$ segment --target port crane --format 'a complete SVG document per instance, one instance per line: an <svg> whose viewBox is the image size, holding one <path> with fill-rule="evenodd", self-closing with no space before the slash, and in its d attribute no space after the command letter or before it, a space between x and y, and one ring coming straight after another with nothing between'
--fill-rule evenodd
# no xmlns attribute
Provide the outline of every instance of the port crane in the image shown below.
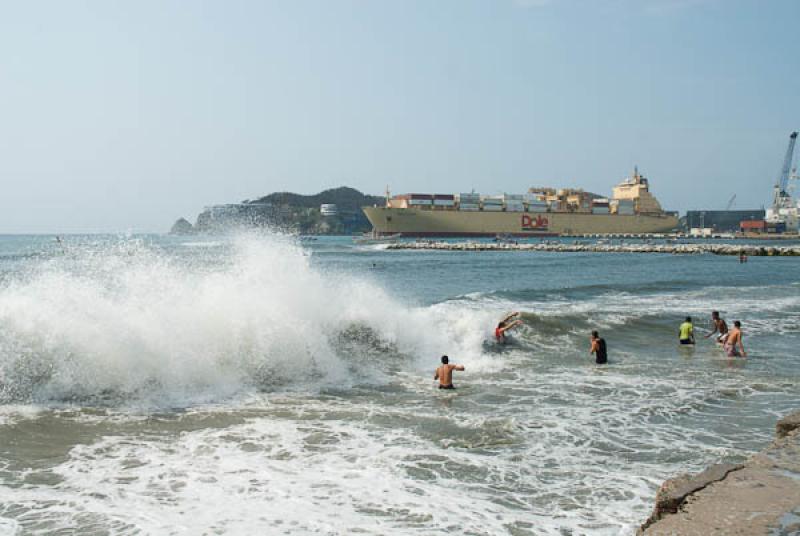
<svg viewBox="0 0 800 536"><path fill-rule="evenodd" d="M773 212L777 215L780 209L786 209L791 208L792 201L788 185L796 140L799 132L792 132L790 138L781 173L775 186L772 206Z"/></svg>
<svg viewBox="0 0 800 536"><path fill-rule="evenodd" d="M737 196L738 195L734 194L733 195L729 200L726 206L726 211L730 211L734 205Z"/></svg>

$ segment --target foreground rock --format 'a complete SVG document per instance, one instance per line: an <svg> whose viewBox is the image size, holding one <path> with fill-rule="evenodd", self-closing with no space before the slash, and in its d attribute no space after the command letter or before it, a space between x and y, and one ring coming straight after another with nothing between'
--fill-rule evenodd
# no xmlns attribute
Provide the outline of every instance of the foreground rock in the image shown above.
<svg viewBox="0 0 800 536"><path fill-rule="evenodd" d="M502 243L480 242L447 242L417 241L415 242L399 242L387 245L387 249L439 250L448 251L527 251L572 252L629 253L709 254L724 255L739 255L743 253L749 256L800 256L800 246L765 246L745 244L740 245L726 244L624 244L617 245L609 244L565 243Z"/></svg>
<svg viewBox="0 0 800 536"><path fill-rule="evenodd" d="M800 534L800 412L796 412L779 421L776 427L777 439L764 451L752 457L742 465L719 464L696 475L682 475L665 482L657 493L655 510L648 520L637 533L641 535L705 535L714 534L737 535L769 535Z"/></svg>

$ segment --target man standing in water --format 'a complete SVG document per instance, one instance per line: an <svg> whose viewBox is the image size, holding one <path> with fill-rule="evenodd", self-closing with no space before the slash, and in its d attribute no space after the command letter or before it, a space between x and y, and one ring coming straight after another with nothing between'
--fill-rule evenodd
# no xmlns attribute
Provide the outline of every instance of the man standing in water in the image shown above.
<svg viewBox="0 0 800 536"><path fill-rule="evenodd" d="M590 354L594 353L596 358L596 364L607 364L607 354L606 343L604 339L599 337L598 331L594 330L591 334L591 341Z"/></svg>
<svg viewBox="0 0 800 536"><path fill-rule="evenodd" d="M726 323L720 316L718 311L713 311L711 315L714 326L714 330L706 335L705 334L705 338L709 338L716 333L720 334L716 337L716 341L720 343L724 343L728 333L728 328Z"/></svg>
<svg viewBox="0 0 800 536"><path fill-rule="evenodd" d="M743 336L741 330L741 324L738 320L734 322L734 327L728 334L723 347L729 357L747 357L747 354L744 349L742 340ZM739 348L737 349L737 343Z"/></svg>
<svg viewBox="0 0 800 536"><path fill-rule="evenodd" d="M681 324L679 328L679 338L680 344L685 345L694 345L695 343L692 320L690 316L687 316L684 323Z"/></svg>
<svg viewBox="0 0 800 536"><path fill-rule="evenodd" d="M442 365L436 369L434 380L439 380L439 389L455 389L455 388L452 382L452 374L453 370L462 371L466 370L463 365L449 364L449 357L445 355L441 357Z"/></svg>

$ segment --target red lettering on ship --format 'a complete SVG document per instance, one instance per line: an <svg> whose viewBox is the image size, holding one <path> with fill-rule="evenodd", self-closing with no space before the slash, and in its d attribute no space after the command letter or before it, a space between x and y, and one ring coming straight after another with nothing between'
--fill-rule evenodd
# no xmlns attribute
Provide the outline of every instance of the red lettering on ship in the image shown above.
<svg viewBox="0 0 800 536"><path fill-rule="evenodd" d="M534 230L539 231L548 229L548 225L549 223L548 218L539 215L534 219L529 215L525 214L521 216L521 224L522 230Z"/></svg>

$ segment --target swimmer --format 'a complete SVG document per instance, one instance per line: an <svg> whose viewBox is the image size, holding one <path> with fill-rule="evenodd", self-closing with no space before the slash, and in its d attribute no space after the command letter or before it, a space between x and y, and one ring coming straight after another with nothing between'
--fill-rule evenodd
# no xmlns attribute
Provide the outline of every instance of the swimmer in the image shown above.
<svg viewBox="0 0 800 536"><path fill-rule="evenodd" d="M708 338L717 333L716 341L723 344L728 335L728 327L725 321L720 316L718 311L712 311L711 316L714 326L714 330L706 335L705 334L705 338Z"/></svg>
<svg viewBox="0 0 800 536"><path fill-rule="evenodd" d="M506 343L506 332L518 326L524 324L522 320L517 317L521 314L518 312L514 312L500 321L495 329L495 338L498 343Z"/></svg>
<svg viewBox="0 0 800 536"><path fill-rule="evenodd" d="M604 339L599 337L598 331L594 330L591 334L591 340L590 354L594 353L596 360L596 364L607 364L607 352L606 343Z"/></svg>
<svg viewBox="0 0 800 536"><path fill-rule="evenodd" d="M685 345L694 345L695 341L692 320L691 316L687 316L684 323L681 324L679 328L679 336L680 344Z"/></svg>
<svg viewBox="0 0 800 536"><path fill-rule="evenodd" d="M459 371L464 371L465 369L463 365L459 365L449 364L449 357L445 355L441 357L442 365L436 369L434 380L439 380L439 389L455 389L455 388L452 382L452 373L454 370Z"/></svg>
<svg viewBox="0 0 800 536"><path fill-rule="evenodd" d="M723 347L728 357L747 357L742 341L743 337L741 330L741 324L738 320L734 322L734 328L729 332L724 344ZM739 348L737 350L737 343Z"/></svg>

